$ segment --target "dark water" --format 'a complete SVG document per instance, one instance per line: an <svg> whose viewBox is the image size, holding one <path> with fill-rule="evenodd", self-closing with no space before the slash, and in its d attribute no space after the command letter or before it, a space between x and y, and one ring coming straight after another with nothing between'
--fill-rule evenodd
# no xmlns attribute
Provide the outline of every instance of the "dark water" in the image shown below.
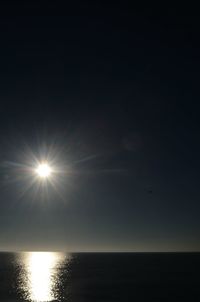
<svg viewBox="0 0 200 302"><path fill-rule="evenodd" d="M0 301L60 301L77 302L140 301L200 301L200 253L192 254L188 253L178 254L157 253L153 254L142 254L138 253L134 254L97 254L93 253L71 254L43 253L0 253Z"/></svg>

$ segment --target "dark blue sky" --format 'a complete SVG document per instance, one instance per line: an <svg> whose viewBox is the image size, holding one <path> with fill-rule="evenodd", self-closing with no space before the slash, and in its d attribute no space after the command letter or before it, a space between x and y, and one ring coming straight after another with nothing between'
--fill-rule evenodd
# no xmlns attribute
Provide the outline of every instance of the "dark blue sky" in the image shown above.
<svg viewBox="0 0 200 302"><path fill-rule="evenodd" d="M163 8L140 10L123 5L105 6L99 3L78 2L76 6L65 7L50 1L37 5L28 3L17 5L12 1L2 6L2 15L0 23L1 44L0 55L0 143L0 239L0 250L11 249L28 250L35 249L156 251L165 250L199 250L200 223L199 218L199 155L200 151L199 136L199 66L199 18L194 11ZM45 155L51 149L60 167L69 167L70 172L60 176L56 191L49 186L48 199L41 187L37 195L34 186L24 194L28 181L21 170L12 163L28 164L30 154Z"/></svg>

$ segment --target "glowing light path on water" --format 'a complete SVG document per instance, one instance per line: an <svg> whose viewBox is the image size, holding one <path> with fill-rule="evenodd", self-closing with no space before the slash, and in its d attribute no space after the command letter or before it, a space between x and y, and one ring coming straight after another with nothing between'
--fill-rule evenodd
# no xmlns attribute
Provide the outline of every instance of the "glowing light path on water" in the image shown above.
<svg viewBox="0 0 200 302"><path fill-rule="evenodd" d="M25 298L28 298L28 301L37 302L44 302L55 301L56 297L56 285L59 284L59 266L66 260L66 255L61 253L47 252L31 252L29 253L24 253L21 262L23 268L21 272L23 272L20 277L21 289L25 295Z"/></svg>

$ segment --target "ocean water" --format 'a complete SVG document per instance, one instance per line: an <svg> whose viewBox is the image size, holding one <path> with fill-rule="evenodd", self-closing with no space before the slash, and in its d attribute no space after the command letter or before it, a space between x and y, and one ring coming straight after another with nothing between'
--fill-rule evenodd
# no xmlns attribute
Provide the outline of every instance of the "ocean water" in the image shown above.
<svg viewBox="0 0 200 302"><path fill-rule="evenodd" d="M102 302L133 301L137 302L142 301L152 302L159 301L200 301L200 254L196 253L105 253L86 253L68 254L45 252L32 252L28 253L0 253L0 301L6 302L17 301L39 301L37 302L52 301L85 302Z"/></svg>

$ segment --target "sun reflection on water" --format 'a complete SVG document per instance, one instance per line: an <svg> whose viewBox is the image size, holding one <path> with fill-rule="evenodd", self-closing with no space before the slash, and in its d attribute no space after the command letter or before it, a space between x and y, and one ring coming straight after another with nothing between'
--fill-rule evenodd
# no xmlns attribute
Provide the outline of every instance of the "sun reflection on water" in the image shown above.
<svg viewBox="0 0 200 302"><path fill-rule="evenodd" d="M63 264L67 257L67 256L61 253L47 252L31 252L29 253L24 253L22 257L21 262L23 269L20 277L21 289L28 300L29 301L40 302L44 302L53 301L56 299L56 295L55 290L56 286L59 282L59 267Z"/></svg>

